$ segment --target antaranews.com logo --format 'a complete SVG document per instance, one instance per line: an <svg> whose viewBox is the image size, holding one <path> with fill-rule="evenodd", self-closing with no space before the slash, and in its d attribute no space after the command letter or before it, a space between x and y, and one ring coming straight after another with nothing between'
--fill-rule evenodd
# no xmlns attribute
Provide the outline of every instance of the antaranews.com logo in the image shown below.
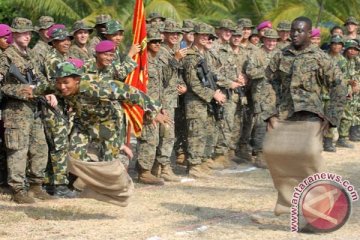
<svg viewBox="0 0 360 240"><path fill-rule="evenodd" d="M333 173L317 173L304 179L298 186L294 188L294 192L292 197L291 216L291 232L332 232L342 227L348 221L351 211L352 201L357 201L359 196L353 185L352 186L348 180L343 180L341 176Z"/></svg>

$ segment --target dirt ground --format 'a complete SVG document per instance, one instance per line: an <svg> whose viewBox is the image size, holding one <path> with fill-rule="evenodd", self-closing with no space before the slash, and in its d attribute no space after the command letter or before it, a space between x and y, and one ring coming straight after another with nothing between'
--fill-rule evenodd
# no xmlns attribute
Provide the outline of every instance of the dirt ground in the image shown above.
<svg viewBox="0 0 360 240"><path fill-rule="evenodd" d="M0 196L0 239L126 239L143 240L192 239L279 239L359 239L360 202L353 202L352 216L346 225L337 231L326 234L307 234L291 233L288 217L275 217L272 212L276 198L276 194L268 171L254 168L248 165L240 165L237 173L227 171L217 172L214 179L190 181L181 183L174 183L159 187L148 186L136 183L136 191L128 207L123 208L88 199L55 200L44 202L40 201L32 205L18 205L10 201L8 196ZM352 150L338 149L337 153L323 153L324 158L330 171L338 174L349 180L359 192L360 182L359 174L360 170L360 143ZM177 168L177 172L184 174L184 169Z"/></svg>

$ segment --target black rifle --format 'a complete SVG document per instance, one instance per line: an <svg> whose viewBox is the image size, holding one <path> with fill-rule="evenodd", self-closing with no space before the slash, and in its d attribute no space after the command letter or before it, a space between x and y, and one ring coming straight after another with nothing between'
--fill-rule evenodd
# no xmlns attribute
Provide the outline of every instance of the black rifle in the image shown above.
<svg viewBox="0 0 360 240"><path fill-rule="evenodd" d="M212 73L208 68L207 63L205 59L202 59L198 62L197 67L197 75L203 86L211 89L215 91L217 90L217 84L216 86L217 76ZM214 99L208 104L208 110L209 114L214 116L216 121L224 119L224 110L223 106L219 105Z"/></svg>
<svg viewBox="0 0 360 240"><path fill-rule="evenodd" d="M9 74L14 77L23 84L37 85L36 84L36 79L31 69L26 70L26 78L22 75L17 67L17 66L12 63L10 66L9 70ZM53 107L49 104L44 96L38 96L40 97L36 97L36 101L41 105L39 106L43 106L47 109L48 109L56 115L56 116L61 118L68 122L68 119L61 113L59 109Z"/></svg>

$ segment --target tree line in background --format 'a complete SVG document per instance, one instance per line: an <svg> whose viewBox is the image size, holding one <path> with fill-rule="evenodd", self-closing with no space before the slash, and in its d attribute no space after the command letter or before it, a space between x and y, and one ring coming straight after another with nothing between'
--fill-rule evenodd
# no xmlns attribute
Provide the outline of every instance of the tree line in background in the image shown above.
<svg viewBox="0 0 360 240"><path fill-rule="evenodd" d="M197 20L206 22L216 26L218 20L225 18L231 19L235 21L240 18L246 17L252 19L255 24L263 20L271 20L275 26L281 20L292 20L298 16L303 15L310 17L313 21L315 25L319 20L319 25L322 29L323 36L326 36L329 28L335 25L343 25L343 23L348 16L354 16L359 19L360 13L360 0L225 0L144 0L145 10L147 13L155 11L160 13L166 17L172 18L179 22L185 19L191 18ZM43 15L48 15L53 16L56 22L65 24L70 27L74 21L81 19L90 24L93 24L97 15L105 13L109 14L114 18L120 21L125 27L127 36L130 36L131 32L133 11L135 0L28 0L8 0L0 2L0 22L10 24L13 17L20 16L31 19L36 24L39 17ZM128 42L132 39L127 38Z"/></svg>

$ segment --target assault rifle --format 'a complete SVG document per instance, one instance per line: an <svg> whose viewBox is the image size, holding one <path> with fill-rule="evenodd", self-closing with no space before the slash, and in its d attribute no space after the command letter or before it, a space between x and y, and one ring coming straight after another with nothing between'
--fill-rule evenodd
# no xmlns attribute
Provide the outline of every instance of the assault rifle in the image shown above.
<svg viewBox="0 0 360 240"><path fill-rule="evenodd" d="M9 74L14 77L23 84L25 84L36 85L37 81L31 69L27 69L26 74L26 78L22 75L16 65L12 63L10 66L9 70ZM47 109L48 109L52 112L58 117L64 119L68 123L68 119L61 113L59 109L51 106L43 95L38 97L36 97L36 101L42 106L43 106Z"/></svg>
<svg viewBox="0 0 360 240"><path fill-rule="evenodd" d="M197 75L203 86L211 89L215 91L217 90L217 84L216 86L217 76L212 73L208 68L207 63L205 59L202 59L198 62L197 67ZM220 120L224 119L224 110L223 106L219 105L214 99L208 104L208 110L209 114L214 116L216 120Z"/></svg>

